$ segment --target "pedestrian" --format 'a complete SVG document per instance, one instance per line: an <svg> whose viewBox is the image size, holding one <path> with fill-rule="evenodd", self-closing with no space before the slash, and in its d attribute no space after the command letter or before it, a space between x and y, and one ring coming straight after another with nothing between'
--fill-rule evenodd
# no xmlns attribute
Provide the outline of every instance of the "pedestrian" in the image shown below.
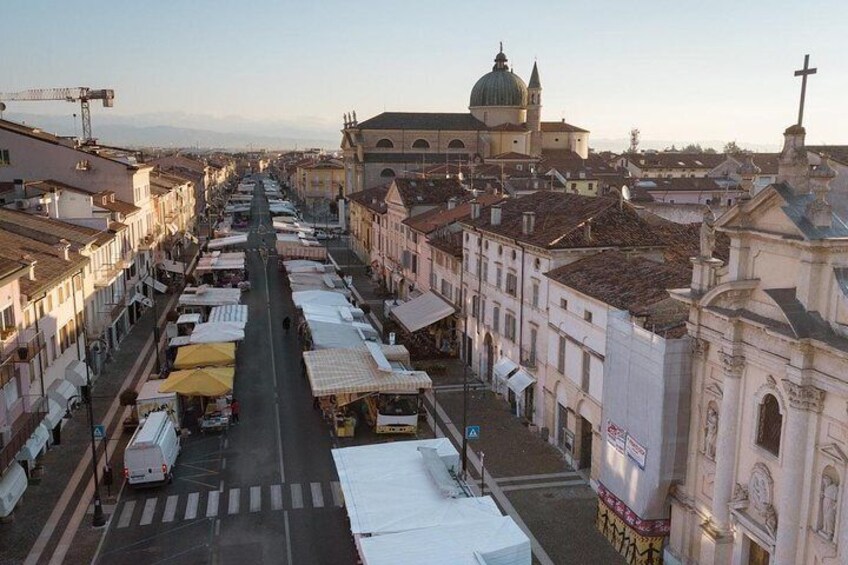
<svg viewBox="0 0 848 565"><path fill-rule="evenodd" d="M233 399L230 406L232 423L235 424L239 423L239 419L240 405L237 399Z"/></svg>
<svg viewBox="0 0 848 565"><path fill-rule="evenodd" d="M291 321L289 317L285 317L283 320L282 325L286 335L288 335L291 325Z"/></svg>

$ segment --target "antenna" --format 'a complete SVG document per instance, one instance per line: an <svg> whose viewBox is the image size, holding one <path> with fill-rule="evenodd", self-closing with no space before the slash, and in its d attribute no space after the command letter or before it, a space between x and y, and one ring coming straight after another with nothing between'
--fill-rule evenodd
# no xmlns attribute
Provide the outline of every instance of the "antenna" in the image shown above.
<svg viewBox="0 0 848 565"><path fill-rule="evenodd" d="M640 130L637 128L632 128L630 131L630 142L629 153L638 153L638 146L640 142Z"/></svg>

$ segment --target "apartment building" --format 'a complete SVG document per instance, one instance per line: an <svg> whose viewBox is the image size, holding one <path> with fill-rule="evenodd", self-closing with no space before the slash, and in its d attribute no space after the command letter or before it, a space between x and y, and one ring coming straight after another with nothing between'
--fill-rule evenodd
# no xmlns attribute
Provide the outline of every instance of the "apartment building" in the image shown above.
<svg viewBox="0 0 848 565"><path fill-rule="evenodd" d="M380 228L380 220L386 211L385 197L388 192L388 186L378 186L348 195L350 226L350 246L359 259L368 264L375 260L371 253L379 252L382 247L380 238L376 235Z"/></svg>
<svg viewBox="0 0 848 565"><path fill-rule="evenodd" d="M299 199L307 204L318 202L336 200L345 196L345 182L344 167L341 161L333 159L323 159L321 160L298 164L294 176L294 188Z"/></svg>
<svg viewBox="0 0 848 565"><path fill-rule="evenodd" d="M641 179L646 178L701 178L709 176L710 172L724 162L726 158L724 154L716 153L687 153L671 151L654 152L654 151L631 154L624 154L615 158L615 164L622 170L627 169L633 177Z"/></svg>

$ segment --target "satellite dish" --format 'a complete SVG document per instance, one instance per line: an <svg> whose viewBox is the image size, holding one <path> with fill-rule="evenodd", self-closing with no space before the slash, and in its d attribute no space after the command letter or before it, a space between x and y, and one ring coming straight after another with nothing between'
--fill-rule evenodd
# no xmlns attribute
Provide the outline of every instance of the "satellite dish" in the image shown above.
<svg viewBox="0 0 848 565"><path fill-rule="evenodd" d="M621 193L624 200L630 201L631 199L631 193L629 189L625 184L621 189Z"/></svg>

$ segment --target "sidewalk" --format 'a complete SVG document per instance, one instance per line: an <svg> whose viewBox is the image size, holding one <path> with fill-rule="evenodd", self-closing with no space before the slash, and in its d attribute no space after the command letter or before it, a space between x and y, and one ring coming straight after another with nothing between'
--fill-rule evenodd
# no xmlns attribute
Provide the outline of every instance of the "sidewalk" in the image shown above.
<svg viewBox="0 0 848 565"><path fill-rule="evenodd" d="M358 304L366 303L370 306L373 317L376 321L377 328L381 333L385 318L383 314L383 304L384 298L376 294L376 286L370 276L366 274L366 266L348 246L346 238L326 241L326 246L333 262L344 274L353 277L353 292Z"/></svg>
<svg viewBox="0 0 848 565"><path fill-rule="evenodd" d="M87 414L84 408L73 411L73 417L64 424L61 435L61 445L53 445L41 459L44 470L40 484L30 484L11 521L0 525L0 564L20 563L24 561L51 515L81 459L91 457ZM152 334L153 308L144 313L115 351L92 388L94 421L101 422L113 400L121 391L127 375L138 360L143 347ZM70 509L75 505L80 493L91 480L90 465L55 529L55 535L62 532L72 513ZM120 473L116 472L111 498L106 497L106 487L102 488L102 497L105 514L110 514L120 483ZM175 294L156 296L159 313L163 316ZM56 540L54 535L42 555L42 561L50 556ZM116 437L110 438L108 449L110 456L114 456ZM103 453L102 442L98 442L98 454ZM112 464L115 469L121 466L113 459ZM94 553L93 546L89 555Z"/></svg>

